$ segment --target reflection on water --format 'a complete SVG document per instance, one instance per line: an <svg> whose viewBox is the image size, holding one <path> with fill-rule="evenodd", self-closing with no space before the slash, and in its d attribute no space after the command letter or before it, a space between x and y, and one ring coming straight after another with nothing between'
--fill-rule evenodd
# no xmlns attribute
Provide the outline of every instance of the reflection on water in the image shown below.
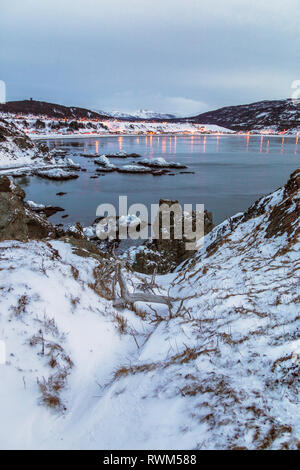
<svg viewBox="0 0 300 470"><path fill-rule="evenodd" d="M17 179L18 184L22 186L23 188L28 187L29 187L29 186L31 182L31 178L28 176L22 176L18 178Z"/></svg>
<svg viewBox="0 0 300 470"><path fill-rule="evenodd" d="M139 203L157 203L160 198L179 200L181 204L188 203L204 203L206 208L212 211L216 224L237 212L247 209L257 198L274 190L285 183L290 173L299 167L298 144L298 137L274 137L245 135L235 136L216 135L212 136L195 135L189 136L150 136L86 138L46 140L49 146L68 150L68 155L88 171L80 172L77 180L58 182L41 179L37 177L22 177L17 180L26 190L27 198L40 203L58 205L64 208L69 217L61 220L62 213L58 213L50 219L55 223L73 223L80 220L84 225L88 225L94 220L97 206L102 203L114 203L117 207L119 195L128 195L128 204ZM176 160L185 164L195 174L183 174L178 171L172 171L176 176L131 175L115 173L107 174L96 179L90 179L97 174L93 159L80 157L80 153L114 153L122 150L131 153L137 153L143 156L163 157L168 161ZM131 159L113 162L118 165L130 163ZM60 198L55 194L62 191L68 194Z"/></svg>
<svg viewBox="0 0 300 470"><path fill-rule="evenodd" d="M119 149L119 151L122 151L123 147L123 137L118 137Z"/></svg>

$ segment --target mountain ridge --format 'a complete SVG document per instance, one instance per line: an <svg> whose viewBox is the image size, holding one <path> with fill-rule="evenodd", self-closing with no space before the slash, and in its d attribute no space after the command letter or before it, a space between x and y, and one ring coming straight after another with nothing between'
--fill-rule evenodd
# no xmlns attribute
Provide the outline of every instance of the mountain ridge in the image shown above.
<svg viewBox="0 0 300 470"><path fill-rule="evenodd" d="M291 99L285 99L281 100L267 100L241 105L223 107L218 109L197 115L183 120L201 124L213 124L228 128L237 131L248 131L256 129L261 130L265 128L272 128L279 132L296 128L300 128L300 107L299 103L295 102Z"/></svg>
<svg viewBox="0 0 300 470"><path fill-rule="evenodd" d="M300 132L300 103L291 99L284 99L282 100L266 100L247 104L223 107L215 110L189 117L175 117L174 115L165 113L156 113L152 111L145 110L141 110L132 115L115 111L116 112L109 113L77 107L70 107L41 101L29 100L7 102L6 104L0 104L0 112L11 114L15 114L43 116L59 119L79 120L83 119L90 120L101 120L134 121L138 122L142 121L151 122L186 123L210 125L217 125L237 132L258 131L264 130L276 133L284 133L287 131Z"/></svg>

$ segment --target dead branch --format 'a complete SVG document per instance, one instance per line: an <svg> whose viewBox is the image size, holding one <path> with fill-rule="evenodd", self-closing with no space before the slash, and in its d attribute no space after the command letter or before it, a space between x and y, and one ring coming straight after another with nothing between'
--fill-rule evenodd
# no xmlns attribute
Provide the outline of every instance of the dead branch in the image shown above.
<svg viewBox="0 0 300 470"><path fill-rule="evenodd" d="M116 282L118 282L120 286L121 297L116 299L115 298L114 307L124 307L127 305L132 305L136 302L140 301L141 302L153 303L164 304L170 306L173 299L168 296L158 295L147 292L138 292L130 293L127 286L125 278L122 272L120 262L116 266Z"/></svg>

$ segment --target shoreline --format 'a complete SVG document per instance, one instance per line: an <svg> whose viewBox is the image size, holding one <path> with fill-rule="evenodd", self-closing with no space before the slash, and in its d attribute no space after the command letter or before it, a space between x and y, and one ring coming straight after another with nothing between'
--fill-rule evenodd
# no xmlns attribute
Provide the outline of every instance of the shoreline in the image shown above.
<svg viewBox="0 0 300 470"><path fill-rule="evenodd" d="M296 134L292 135L268 134L241 134L229 133L223 134L219 133L213 134L215 133L184 134L180 133L151 134L144 133L146 134L92 134L94 135L87 134L77 135L79 134L65 135L55 135L51 134L47 135L25 134L33 140L66 139L77 139L96 138L123 137L196 137L204 136L221 137L251 137L284 138L296 138L300 137Z"/></svg>

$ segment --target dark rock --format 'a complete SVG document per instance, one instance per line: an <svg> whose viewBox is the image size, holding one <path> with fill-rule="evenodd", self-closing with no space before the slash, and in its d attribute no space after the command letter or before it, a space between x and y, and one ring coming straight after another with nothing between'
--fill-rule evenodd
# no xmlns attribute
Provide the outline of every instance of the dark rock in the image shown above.
<svg viewBox="0 0 300 470"><path fill-rule="evenodd" d="M108 158L119 158L123 159L128 158L141 158L141 155L136 153L127 153L129 154L124 153L120 152L122 153L110 154L106 154L104 155Z"/></svg>
<svg viewBox="0 0 300 470"><path fill-rule="evenodd" d="M173 212L171 213L170 220L170 233L169 239L162 239L162 223L163 211L161 210L159 214L159 229L158 238L150 241L146 241L144 245L146 249L137 252L133 267L136 271L148 274L152 274L156 268L158 273L164 274L173 270L180 264L187 259L193 256L196 251L186 251L186 245L187 239L183 237L180 239L176 239L174 233L175 220ZM212 220L212 214L205 210L204 217L204 235L208 234L214 227ZM169 207L179 202L178 201L160 200L158 205L162 206L164 204ZM192 224L193 230L195 230L196 216L195 211L192 212ZM181 223L183 223L183 219L181 216Z"/></svg>
<svg viewBox="0 0 300 470"><path fill-rule="evenodd" d="M8 185L10 182L9 178L5 177L0 177L0 241L13 239L20 241L26 241L30 239L42 239L48 237L56 238L56 232L54 227L46 221L44 217L32 211L24 202L25 193L18 186L13 184Z"/></svg>
<svg viewBox="0 0 300 470"><path fill-rule="evenodd" d="M104 166L100 168L98 168L97 167L96 172L101 172L99 173L103 172L108 173L114 172L119 170L116 168L104 167Z"/></svg>
<svg viewBox="0 0 300 470"><path fill-rule="evenodd" d="M63 212L65 209L56 206L52 207L53 206L47 206L46 208L41 211L46 215L47 219L58 212Z"/></svg>
<svg viewBox="0 0 300 470"><path fill-rule="evenodd" d="M157 159L153 159L153 161L152 162L150 158L149 161L145 161L145 160L137 162L138 165L140 165L151 168L158 169L185 169L188 167L185 165L180 163L172 162L159 163L158 164Z"/></svg>
<svg viewBox="0 0 300 470"><path fill-rule="evenodd" d="M80 153L80 156L82 156L86 158L94 158L99 157L99 154L95 153L91 154L85 153Z"/></svg>

